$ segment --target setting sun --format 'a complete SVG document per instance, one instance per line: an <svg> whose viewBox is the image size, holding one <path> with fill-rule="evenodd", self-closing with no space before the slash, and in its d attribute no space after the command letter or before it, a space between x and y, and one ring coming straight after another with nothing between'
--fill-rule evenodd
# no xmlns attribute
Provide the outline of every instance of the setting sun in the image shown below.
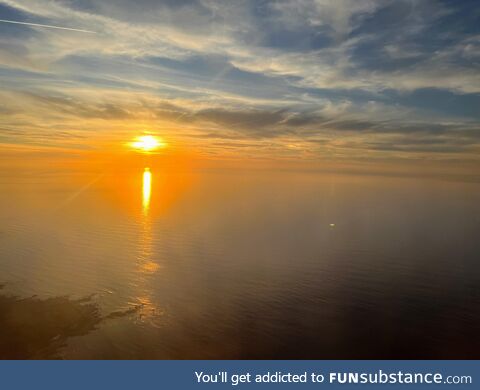
<svg viewBox="0 0 480 390"><path fill-rule="evenodd" d="M154 136L148 135L143 136L137 137L135 141L131 143L131 146L136 149L147 152L155 150L159 148L163 148L167 145L159 138Z"/></svg>

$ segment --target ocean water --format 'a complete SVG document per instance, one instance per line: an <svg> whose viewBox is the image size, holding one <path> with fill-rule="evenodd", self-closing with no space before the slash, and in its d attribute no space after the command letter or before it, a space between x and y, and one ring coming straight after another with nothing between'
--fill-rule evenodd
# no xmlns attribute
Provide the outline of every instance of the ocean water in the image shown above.
<svg viewBox="0 0 480 390"><path fill-rule="evenodd" d="M129 359L168 359L449 358L480 358L480 184L435 179L317 173L246 171L171 172L150 168L104 174L64 171L53 168L30 171L0 171L0 358Z"/></svg>

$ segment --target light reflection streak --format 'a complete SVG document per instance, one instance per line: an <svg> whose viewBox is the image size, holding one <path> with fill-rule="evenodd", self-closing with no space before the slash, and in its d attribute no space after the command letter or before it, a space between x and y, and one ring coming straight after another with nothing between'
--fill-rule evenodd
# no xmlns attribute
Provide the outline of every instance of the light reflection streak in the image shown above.
<svg viewBox="0 0 480 390"><path fill-rule="evenodd" d="M150 206L151 197L152 175L150 170L148 167L144 169L143 176L143 184L142 188L143 192L143 203L142 201L143 208L143 212L145 216L149 214L148 213Z"/></svg>
<svg viewBox="0 0 480 390"><path fill-rule="evenodd" d="M159 269L159 265L151 260L153 254L152 251L152 243L153 239L151 229L151 222L149 214L150 208L152 189L152 175L150 168L146 167L143 172L142 193L142 204L143 216L141 221L142 225L141 253L139 258L142 263L140 267L143 273L149 274L154 273Z"/></svg>
<svg viewBox="0 0 480 390"><path fill-rule="evenodd" d="M142 291L140 291L137 300L142 306L141 320L148 320L153 321L157 313L157 309L151 298L151 292L148 286L148 276L156 273L160 267L153 259L153 238L150 212L152 193L152 173L150 168L146 167L143 172L142 183L142 214L140 219L141 229L140 245L139 246L140 252L138 258L139 282Z"/></svg>

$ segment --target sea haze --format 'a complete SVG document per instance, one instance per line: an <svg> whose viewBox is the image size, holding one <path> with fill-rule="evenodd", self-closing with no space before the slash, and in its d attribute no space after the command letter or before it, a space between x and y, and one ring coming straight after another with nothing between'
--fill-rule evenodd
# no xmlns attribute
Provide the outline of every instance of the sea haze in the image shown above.
<svg viewBox="0 0 480 390"><path fill-rule="evenodd" d="M478 358L480 349L480 265L478 261L480 250L480 184L434 179L289 172L248 172L236 170L220 172L170 172L156 168L98 175L86 172L68 172L45 168L18 174L5 170L0 173L0 311L0 358L133 359L223 359Z"/></svg>

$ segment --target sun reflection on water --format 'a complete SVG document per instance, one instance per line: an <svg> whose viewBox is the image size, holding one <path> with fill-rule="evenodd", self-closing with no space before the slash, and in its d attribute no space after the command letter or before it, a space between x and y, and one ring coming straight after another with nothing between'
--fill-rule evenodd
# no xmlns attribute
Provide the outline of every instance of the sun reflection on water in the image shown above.
<svg viewBox="0 0 480 390"><path fill-rule="evenodd" d="M151 173L150 168L146 167L144 170L143 175L143 203L142 201L144 215L147 215L149 210L151 197L152 173L151 175Z"/></svg>
<svg viewBox="0 0 480 390"><path fill-rule="evenodd" d="M159 266L158 264L152 261L152 243L153 239L151 229L151 223L149 214L152 190L152 175L150 168L146 167L143 173L142 196L143 215L142 222L142 229L141 252L140 259L142 263L140 267L143 273L153 273L158 270Z"/></svg>
<svg viewBox="0 0 480 390"><path fill-rule="evenodd" d="M149 167L145 167L143 172L142 181L142 214L140 219L141 233L139 246L138 265L138 280L139 294L136 301L140 303L142 307L140 318L141 321L153 321L158 314L156 305L154 304L151 296L152 292L150 286L149 277L154 274L160 269L160 265L154 260L152 224L152 217L150 213L152 193L152 173Z"/></svg>

